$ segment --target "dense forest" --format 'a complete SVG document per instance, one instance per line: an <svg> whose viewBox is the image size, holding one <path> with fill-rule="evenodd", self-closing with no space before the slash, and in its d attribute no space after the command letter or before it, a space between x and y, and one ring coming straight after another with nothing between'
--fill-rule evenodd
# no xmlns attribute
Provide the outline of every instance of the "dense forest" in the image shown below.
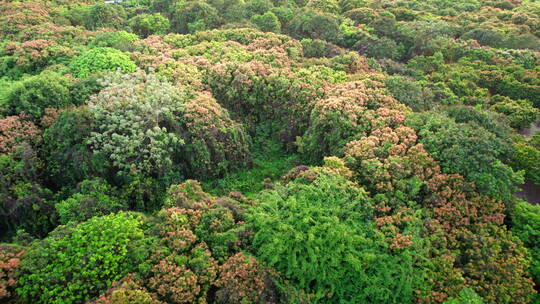
<svg viewBox="0 0 540 304"><path fill-rule="evenodd" d="M92 303L96 304L221 303L444 303L449 304L540 303L540 132L536 134L540 104L540 2L518 0L0 0L0 303ZM520 188L533 189L525 196Z"/></svg>

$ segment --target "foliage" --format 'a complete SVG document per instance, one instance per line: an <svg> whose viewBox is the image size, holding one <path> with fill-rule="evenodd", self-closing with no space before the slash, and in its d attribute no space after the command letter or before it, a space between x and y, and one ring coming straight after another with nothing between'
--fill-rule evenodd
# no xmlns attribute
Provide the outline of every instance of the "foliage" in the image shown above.
<svg viewBox="0 0 540 304"><path fill-rule="evenodd" d="M439 161L445 173L458 173L476 184L479 190L498 199L507 200L511 196L513 184L519 181L520 177L508 166L501 162L510 154L510 147L508 141L485 129L473 122L465 123L457 123L453 120L442 115L433 113L425 113L409 116L407 123L417 131L421 142L434 158Z"/></svg>
<svg viewBox="0 0 540 304"><path fill-rule="evenodd" d="M110 74L104 79L104 88L98 95L91 97L89 104L89 111L93 115L97 131L92 133L88 140L94 151L98 151L106 155L112 164L125 174L133 173L163 175L172 169L176 151L184 143L179 133L179 119L184 109L183 102L186 97L181 91L169 84L160 80L157 76L140 71L134 74L122 74L118 72Z"/></svg>
<svg viewBox="0 0 540 304"><path fill-rule="evenodd" d="M145 38L150 35L157 34L155 35L165 34L169 30L170 24L169 20L158 13L152 14L139 14L135 16L129 20L130 27L133 31L135 33L143 38Z"/></svg>
<svg viewBox="0 0 540 304"><path fill-rule="evenodd" d="M383 124L400 124L405 117L398 115L391 117L396 111L395 109L405 109L394 99L388 95L381 83L369 80L364 82L349 82L335 87L328 93L326 98L316 101L312 110L310 120L310 126L302 138L297 142L300 151L312 161L318 161L325 156L342 156L345 144L353 140L367 135L374 129Z"/></svg>
<svg viewBox="0 0 540 304"><path fill-rule="evenodd" d="M83 181L78 185L75 193L65 200L59 202L55 206L59 216L61 224L66 224L72 221L77 222L81 222L89 219L95 216L100 216L114 213L123 209L127 209L127 204L119 202L114 196L113 189L104 180L98 179L93 180L87 180Z"/></svg>
<svg viewBox="0 0 540 304"><path fill-rule="evenodd" d="M137 41L138 37L134 34L123 31L107 31L97 35L88 45L91 48L104 47L108 47L116 49L122 51L130 51L133 47L133 42Z"/></svg>
<svg viewBox="0 0 540 304"><path fill-rule="evenodd" d="M185 128L185 157L187 165L187 176L205 179L211 177L222 176L233 168L240 168L244 167L251 162L249 147L250 139L242 125L231 119L227 110L221 107L211 95L203 92L196 97L186 101L183 120Z"/></svg>
<svg viewBox="0 0 540 304"><path fill-rule="evenodd" d="M81 302L89 300L112 286L112 282L118 280L131 271L136 270L138 265L148 257L148 246L152 244L152 239L144 235L142 219L138 216L120 212L102 217L96 217L78 225L60 226L46 238L33 244L24 256L21 262L21 271L17 293L23 300L38 303L63 302Z"/></svg>
<svg viewBox="0 0 540 304"><path fill-rule="evenodd" d="M115 71L119 68L123 73L135 72L136 66L127 54L115 49L107 47L97 47L88 51L76 58L70 63L70 67L76 77L80 78L84 78L96 72L105 71Z"/></svg>
<svg viewBox="0 0 540 304"><path fill-rule="evenodd" d="M217 303L276 303L276 298L275 291L271 290L273 289L271 276L255 258L246 255L242 253L238 253L227 260L220 268L220 274L216 284L221 288L216 293L217 299Z"/></svg>
<svg viewBox="0 0 540 304"><path fill-rule="evenodd" d="M522 142L520 143L514 143L514 152L511 159L509 164L516 170L523 170L526 181L530 182L534 184L540 184L540 151L538 148L531 145L527 143Z"/></svg>
<svg viewBox="0 0 540 304"><path fill-rule="evenodd" d="M72 105L70 90L72 84L69 78L55 73L48 73L44 72L36 76L30 77L19 83L8 93L7 99L7 103L10 113L16 115L23 113L29 116L32 120L37 121L43 116L46 108L60 108Z"/></svg>
<svg viewBox="0 0 540 304"><path fill-rule="evenodd" d="M21 257L25 251L21 246L12 245L8 244L0 244L0 297L3 301L7 301L14 296L14 289L17 282L17 278L16 274L19 268L20 264Z"/></svg>
<svg viewBox="0 0 540 304"><path fill-rule="evenodd" d="M255 15L251 17L251 21L262 31L267 32L272 32L279 33L281 30L281 26L280 22L278 18L274 13L269 11L261 15Z"/></svg>
<svg viewBox="0 0 540 304"><path fill-rule="evenodd" d="M5 153L14 152L21 143L36 144L41 138L39 129L31 122L25 120L24 114L21 116L11 116L1 119L0 120L0 153Z"/></svg>
<svg viewBox="0 0 540 304"><path fill-rule="evenodd" d="M496 112L506 115L509 121L510 126L519 130L524 129L530 126L530 124L536 121L539 113L538 109L534 108L531 102L527 100L522 99L518 100L513 100L509 98L499 98L503 100L498 101L489 108Z"/></svg>
<svg viewBox="0 0 540 304"><path fill-rule="evenodd" d="M529 250L532 259L529 271L537 286L540 282L540 242L539 240L540 236L539 232L540 220L540 207L536 205L531 205L527 202L521 201L517 203L512 211L512 225L513 223L512 231L524 244Z"/></svg>
<svg viewBox="0 0 540 304"><path fill-rule="evenodd" d="M380 245L384 236L373 227L372 216L373 208L363 189L356 186L335 172L347 172L339 162L334 166L300 171L290 182L276 186L275 190L262 191L258 198L259 202L248 217L248 223L254 231L253 248L260 259L280 272L298 291L303 290L312 302L364 302L368 301L392 303L407 302L412 301L414 285L422 284L412 267L409 254L407 250L400 254L392 255L388 252L389 248Z"/></svg>

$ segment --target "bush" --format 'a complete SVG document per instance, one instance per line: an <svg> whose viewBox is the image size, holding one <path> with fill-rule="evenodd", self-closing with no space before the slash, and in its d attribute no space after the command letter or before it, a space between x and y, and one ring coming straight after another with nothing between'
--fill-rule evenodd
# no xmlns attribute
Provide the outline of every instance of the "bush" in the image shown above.
<svg viewBox="0 0 540 304"><path fill-rule="evenodd" d="M540 206L536 205L532 205L525 201L521 201L517 203L512 211L511 217L512 221L512 231L524 244L529 250L532 260L531 264L529 268L529 272L537 286L540 284Z"/></svg>
<svg viewBox="0 0 540 304"><path fill-rule="evenodd" d="M255 15L251 17L251 21L255 24L256 24L259 29L264 32L269 32L280 33L281 29L281 25L279 20L277 16L272 12L267 12L261 15Z"/></svg>
<svg viewBox="0 0 540 304"><path fill-rule="evenodd" d="M113 189L103 179L94 179L92 180L86 180L80 183L77 188L76 193L67 199L56 204L56 209L60 219L60 224L66 224L71 221L76 222L81 222L89 219L95 216L101 216L127 209L127 204L120 202L114 195Z"/></svg>
<svg viewBox="0 0 540 304"><path fill-rule="evenodd" d="M221 288L216 292L217 303L223 304L228 303L278 303L273 284L271 275L264 268L256 259L243 253L238 253L227 260L220 268L220 275L215 284Z"/></svg>
<svg viewBox="0 0 540 304"><path fill-rule="evenodd" d="M9 303L11 298L13 300L15 293L15 289L17 282L17 272L19 269L21 256L24 254L25 250L21 247L16 245L6 244L0 244L0 300L5 301Z"/></svg>
<svg viewBox="0 0 540 304"><path fill-rule="evenodd" d="M134 74L112 73L104 79L105 87L98 95L92 97L89 103L89 111L94 116L96 132L92 133L88 140L94 151L103 153L120 172L127 174L144 174L162 176L173 169L173 164L177 161L175 157L179 148L184 142L180 135L180 121L184 108L183 103L186 98L185 94L168 83L161 81L157 76L140 71Z"/></svg>
<svg viewBox="0 0 540 304"><path fill-rule="evenodd" d="M34 303L81 303L89 300L112 286L112 282L118 280L128 273L137 270L137 266L148 258L148 246L152 244L152 239L144 235L143 224L140 217L120 212L102 217L96 217L78 225L60 226L45 239L34 243L28 250L21 262L21 271L17 293L25 301L30 301Z"/></svg>
<svg viewBox="0 0 540 304"><path fill-rule="evenodd" d="M212 96L206 93L202 94L185 102L185 111L183 120L185 127L185 144L184 155L186 162L186 176L204 179L221 176L234 169L245 167L251 163L251 158L249 150L250 139L246 132L241 124L231 119L227 110L221 107Z"/></svg>
<svg viewBox="0 0 540 304"><path fill-rule="evenodd" d="M107 47L98 47L88 51L76 58L70 63L70 67L76 77L81 78L87 77L96 72L105 71L115 71L119 69L124 73L134 72L136 69L135 63L131 60L127 54L115 49Z"/></svg>
<svg viewBox="0 0 540 304"><path fill-rule="evenodd" d="M376 229L372 219L372 204L364 191L337 173L348 175L342 161L338 162L326 168L314 168L293 174L293 180L285 184L277 184L274 190L263 191L258 197L258 203L248 216L247 223L253 230L254 234L252 246L260 260L283 274L283 280L287 280L298 292L302 290L313 303L411 303L416 284L422 284L419 274L412 267L407 252L391 254L383 245L383 235Z"/></svg>
<svg viewBox="0 0 540 304"><path fill-rule="evenodd" d="M94 30L100 28L106 27L115 28L120 28L125 21L126 17L126 13L123 6L119 5L115 5L101 3L90 6L84 10L84 24L87 29Z"/></svg>
<svg viewBox="0 0 540 304"><path fill-rule="evenodd" d="M523 170L525 173L525 180L534 184L540 184L540 151L538 148L526 143L522 142L514 143L514 152L510 160L510 164L514 170Z"/></svg>
<svg viewBox="0 0 540 304"><path fill-rule="evenodd" d="M36 144L41 140L40 131L32 122L24 120L24 116L10 116L0 120L0 153L5 153L14 152L21 144L26 143L32 145Z"/></svg>
<svg viewBox="0 0 540 304"><path fill-rule="evenodd" d="M133 49L133 43L139 39L137 35L123 31L108 31L97 35L88 45L90 48L103 47L108 47L116 49L122 51L129 51Z"/></svg>
<svg viewBox="0 0 540 304"><path fill-rule="evenodd" d="M176 3L172 15L171 26L171 30L175 32L184 34L207 30L215 28L219 22L219 15L216 9L205 2L199 1L193 1L183 2L181 1Z"/></svg>
<svg viewBox="0 0 540 304"><path fill-rule="evenodd" d="M30 77L19 83L9 92L6 100L10 113L17 115L24 112L27 115L34 121L38 121L43 116L45 108L60 108L72 105L72 103L70 91L72 84L69 78L50 72L44 72L38 75Z"/></svg>
<svg viewBox="0 0 540 304"><path fill-rule="evenodd" d="M129 24L132 31L143 38L156 34L157 35L165 34L169 29L170 25L169 20L158 13L152 14L141 14L137 15L129 20Z"/></svg>
<svg viewBox="0 0 540 304"><path fill-rule="evenodd" d="M401 107L396 100L389 95L379 83L357 81L339 85L329 91L326 98L320 99L315 102L310 117L310 125L306 132L297 142L300 151L312 162L318 162L325 156L342 156L344 145L353 140L358 139L369 134L377 125L399 123L392 120L384 121L389 118L384 116ZM403 114L400 114L401 120L403 120Z"/></svg>
<svg viewBox="0 0 540 304"><path fill-rule="evenodd" d="M534 108L533 104L529 101L524 99L515 100L505 97L499 96L499 98L492 98L497 102L489 108L494 111L505 115L508 119L510 126L518 130L524 129L530 126L530 124L536 121L539 113L538 109Z"/></svg>

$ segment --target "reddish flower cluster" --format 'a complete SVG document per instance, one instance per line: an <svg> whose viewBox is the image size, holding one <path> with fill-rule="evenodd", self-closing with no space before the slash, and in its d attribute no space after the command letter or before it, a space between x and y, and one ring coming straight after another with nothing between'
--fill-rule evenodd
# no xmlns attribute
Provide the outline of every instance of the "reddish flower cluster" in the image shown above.
<svg viewBox="0 0 540 304"><path fill-rule="evenodd" d="M23 143L32 144L38 142L40 139L40 131L32 122L25 120L25 115L21 115L17 116L11 116L1 119L0 120L0 153L6 153L13 152L17 147Z"/></svg>
<svg viewBox="0 0 540 304"><path fill-rule="evenodd" d="M0 300L5 300L13 295L14 288L16 284L16 273L19 266L21 257L25 251L21 248L13 246L2 245L0 248Z"/></svg>

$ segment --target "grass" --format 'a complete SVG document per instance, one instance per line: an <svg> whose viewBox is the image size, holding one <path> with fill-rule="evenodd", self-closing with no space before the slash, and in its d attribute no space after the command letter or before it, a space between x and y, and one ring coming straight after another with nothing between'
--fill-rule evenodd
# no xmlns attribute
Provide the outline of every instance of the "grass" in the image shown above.
<svg viewBox="0 0 540 304"><path fill-rule="evenodd" d="M203 182L203 189L210 194L217 196L225 195L232 191L238 191L247 197L253 197L259 192L264 189L266 183L277 180L285 173L292 168L300 164L298 155L289 153L283 150L278 142L270 140L255 139L253 147L253 167L249 169L240 169L227 174L224 178Z"/></svg>

